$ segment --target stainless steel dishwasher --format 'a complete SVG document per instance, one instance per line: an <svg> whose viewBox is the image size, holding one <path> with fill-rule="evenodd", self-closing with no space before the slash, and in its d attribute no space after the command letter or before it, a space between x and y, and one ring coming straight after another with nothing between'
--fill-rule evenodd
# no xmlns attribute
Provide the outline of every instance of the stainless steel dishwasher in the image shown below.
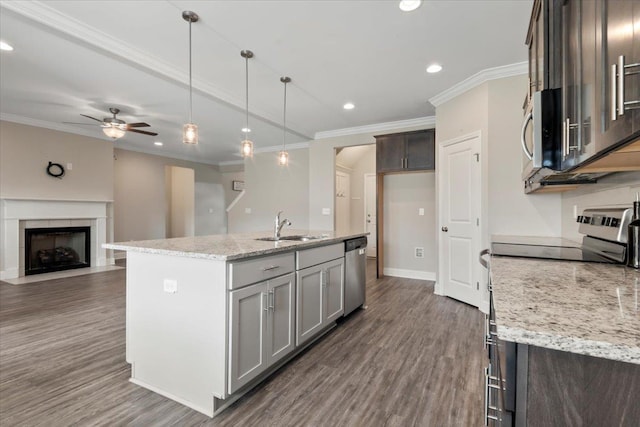
<svg viewBox="0 0 640 427"><path fill-rule="evenodd" d="M364 307L366 296L366 253L367 239L364 235L363 237L345 240L345 275L344 298L344 317L360 306Z"/></svg>

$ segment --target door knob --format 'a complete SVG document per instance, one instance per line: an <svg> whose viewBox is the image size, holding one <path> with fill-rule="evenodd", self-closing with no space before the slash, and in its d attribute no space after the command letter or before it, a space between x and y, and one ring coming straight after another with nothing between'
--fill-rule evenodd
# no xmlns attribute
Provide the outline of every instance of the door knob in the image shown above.
<svg viewBox="0 0 640 427"><path fill-rule="evenodd" d="M444 232L448 232L448 227L444 226L440 229Z"/></svg>

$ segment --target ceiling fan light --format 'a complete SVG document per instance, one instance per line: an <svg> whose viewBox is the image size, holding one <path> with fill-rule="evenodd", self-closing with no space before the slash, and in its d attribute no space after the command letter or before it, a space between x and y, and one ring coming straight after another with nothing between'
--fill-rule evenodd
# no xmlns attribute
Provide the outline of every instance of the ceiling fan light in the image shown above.
<svg viewBox="0 0 640 427"><path fill-rule="evenodd" d="M286 166L288 165L289 155L287 151L280 151L278 155L278 164L281 166Z"/></svg>
<svg viewBox="0 0 640 427"><path fill-rule="evenodd" d="M115 139L113 140L118 139L124 136L126 132L118 126L114 126L107 126L102 128L104 134L110 138Z"/></svg>
<svg viewBox="0 0 640 427"><path fill-rule="evenodd" d="M241 142L241 153L242 157L253 157L254 148L253 146L253 142L247 139L246 139Z"/></svg>
<svg viewBox="0 0 640 427"><path fill-rule="evenodd" d="M198 144L198 126L192 123L188 123L183 126L183 143L191 145L195 145Z"/></svg>

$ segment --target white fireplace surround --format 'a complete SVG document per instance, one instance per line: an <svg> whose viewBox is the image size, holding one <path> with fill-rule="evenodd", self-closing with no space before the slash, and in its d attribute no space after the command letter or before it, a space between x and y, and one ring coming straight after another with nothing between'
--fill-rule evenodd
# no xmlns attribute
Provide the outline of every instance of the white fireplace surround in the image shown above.
<svg viewBox="0 0 640 427"><path fill-rule="evenodd" d="M25 275L25 249L24 232L25 228L39 228L81 226L89 226L91 230L90 248L91 256L90 262L92 267L113 264L113 259L107 259L107 250L103 249L102 245L107 242L110 226L110 217L111 201L38 200L32 199L15 199L5 198L0 200L0 280L16 279Z"/></svg>

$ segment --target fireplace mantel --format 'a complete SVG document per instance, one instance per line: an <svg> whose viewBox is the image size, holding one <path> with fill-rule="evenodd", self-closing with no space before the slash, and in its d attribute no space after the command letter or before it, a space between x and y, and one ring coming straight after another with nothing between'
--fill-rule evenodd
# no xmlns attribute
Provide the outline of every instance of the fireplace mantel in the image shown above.
<svg viewBox="0 0 640 427"><path fill-rule="evenodd" d="M0 280L12 279L24 276L24 228L39 228L69 226L91 226L91 265L97 266L113 265L113 258L107 258L107 252L101 245L112 240L112 200L63 200L33 199L12 197L0 199Z"/></svg>

